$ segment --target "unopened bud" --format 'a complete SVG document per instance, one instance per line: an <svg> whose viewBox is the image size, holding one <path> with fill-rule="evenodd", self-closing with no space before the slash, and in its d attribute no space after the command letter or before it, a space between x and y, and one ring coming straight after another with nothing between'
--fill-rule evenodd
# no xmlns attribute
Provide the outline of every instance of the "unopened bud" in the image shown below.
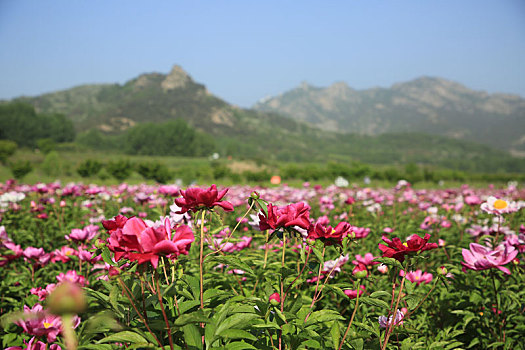
<svg viewBox="0 0 525 350"><path fill-rule="evenodd" d="M366 270L360 270L362 271L358 271L353 274L357 279L359 279L366 278L368 274Z"/></svg>
<svg viewBox="0 0 525 350"><path fill-rule="evenodd" d="M275 292L277 293L273 293L269 298L270 305L277 306L281 303L281 299L279 293Z"/></svg>
<svg viewBox="0 0 525 350"><path fill-rule="evenodd" d="M437 270L438 275L442 275L445 276L448 272L449 271L445 268L447 267L442 266L440 267L438 267Z"/></svg>
<svg viewBox="0 0 525 350"><path fill-rule="evenodd" d="M77 314L83 312L86 308L86 300L83 289L76 284L69 282L63 282L58 285L49 295L46 300L47 306L52 314L58 315L71 314Z"/></svg>

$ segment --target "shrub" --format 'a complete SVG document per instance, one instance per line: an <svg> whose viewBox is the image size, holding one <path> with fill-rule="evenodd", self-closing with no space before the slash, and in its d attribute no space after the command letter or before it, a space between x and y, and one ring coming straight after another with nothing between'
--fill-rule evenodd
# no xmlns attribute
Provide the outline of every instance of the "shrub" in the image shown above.
<svg viewBox="0 0 525 350"><path fill-rule="evenodd" d="M61 174L63 169L62 162L61 162L59 154L55 151L51 151L51 152L47 154L42 164L41 163L41 168L42 170L46 175L55 177L60 175Z"/></svg>
<svg viewBox="0 0 525 350"><path fill-rule="evenodd" d="M9 165L10 169L12 173L15 178L16 179L20 180L33 170L33 168L30 162L26 161L18 160L19 161L11 162Z"/></svg>
<svg viewBox="0 0 525 350"><path fill-rule="evenodd" d="M6 164L7 159L16 152L17 148L17 144L13 141L5 140L0 140L0 163L5 164Z"/></svg>
<svg viewBox="0 0 525 350"><path fill-rule="evenodd" d="M54 140L50 138L45 138L37 140L37 146L40 151L45 154L47 154L54 150L56 146L56 144Z"/></svg>
<svg viewBox="0 0 525 350"><path fill-rule="evenodd" d="M116 180L122 181L129 177L131 175L133 168L131 162L128 160L120 160L113 162L109 162L106 166L108 173L112 175Z"/></svg>
<svg viewBox="0 0 525 350"><path fill-rule="evenodd" d="M157 162L147 162L141 163L137 166L137 172L146 179L154 180L159 183L168 183L173 177L173 173L169 170L167 166L161 163Z"/></svg>
<svg viewBox="0 0 525 350"><path fill-rule="evenodd" d="M77 169L77 173L82 177L91 177L96 175L100 171L103 166L99 161L90 159L87 159L79 165Z"/></svg>

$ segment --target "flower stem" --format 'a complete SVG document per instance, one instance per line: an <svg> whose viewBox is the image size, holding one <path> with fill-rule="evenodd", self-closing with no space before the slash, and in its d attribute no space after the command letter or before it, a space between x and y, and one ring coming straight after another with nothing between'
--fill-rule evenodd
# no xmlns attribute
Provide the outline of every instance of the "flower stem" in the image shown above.
<svg viewBox="0 0 525 350"><path fill-rule="evenodd" d="M382 349L380 350L385 350L390 336L394 326L399 304L401 297L403 288L406 277L407 274L405 272L402 279L400 288L396 303L392 317L392 321L390 323L386 333L385 338Z"/></svg>
<svg viewBox="0 0 525 350"><path fill-rule="evenodd" d="M357 287L357 291L356 304L350 320L350 321L339 346L337 350L341 350L345 340L347 336L353 322L355 316L358 309L360 292L360 280L358 280Z"/></svg>
<svg viewBox="0 0 525 350"><path fill-rule="evenodd" d="M78 344L76 334L73 327L73 316L70 314L66 314L61 317L62 323L62 327L66 345L67 350L76 350Z"/></svg>
<svg viewBox="0 0 525 350"><path fill-rule="evenodd" d="M162 299L162 297L159 285L159 280L157 272L155 271L156 282L157 292L158 299L160 304L162 313L165 321L168 333L170 348L172 350L174 350L171 329L165 310Z"/></svg>

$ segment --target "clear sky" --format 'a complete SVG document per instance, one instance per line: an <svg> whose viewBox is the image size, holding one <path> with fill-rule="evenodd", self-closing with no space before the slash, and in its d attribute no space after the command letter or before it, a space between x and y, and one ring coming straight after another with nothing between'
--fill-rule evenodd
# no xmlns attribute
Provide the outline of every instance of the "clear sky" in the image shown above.
<svg viewBox="0 0 525 350"><path fill-rule="evenodd" d="M247 107L266 96L275 95L295 87L303 81L318 86L327 86L340 80L357 89L391 85L425 75L445 78L459 82L472 89L525 95L525 0L384 0L318 0L210 1L58 0L0 0L0 100L23 95L35 95L89 83L123 83L145 72L167 73L175 63L180 65L197 81L206 85L209 91L231 103Z"/></svg>

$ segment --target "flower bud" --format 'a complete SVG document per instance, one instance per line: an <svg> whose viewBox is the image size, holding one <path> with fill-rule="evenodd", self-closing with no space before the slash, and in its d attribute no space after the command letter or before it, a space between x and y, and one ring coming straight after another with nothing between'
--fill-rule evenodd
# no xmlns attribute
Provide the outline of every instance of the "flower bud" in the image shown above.
<svg viewBox="0 0 525 350"><path fill-rule="evenodd" d="M63 282L58 285L49 295L46 300L50 312L55 315L76 314L83 312L87 306L84 292L81 287L76 284L68 282Z"/></svg>
<svg viewBox="0 0 525 350"><path fill-rule="evenodd" d="M356 271L354 274L354 276L358 279L366 278L368 274L369 273L365 270L360 270L362 271Z"/></svg>
<svg viewBox="0 0 525 350"><path fill-rule="evenodd" d="M437 270L438 275L442 275L445 276L448 272L449 271L445 268L447 267L442 266L440 267L438 267Z"/></svg>
<svg viewBox="0 0 525 350"><path fill-rule="evenodd" d="M97 240L95 243L95 247L98 249L100 249L106 246L106 242L104 240L98 239Z"/></svg>
<svg viewBox="0 0 525 350"><path fill-rule="evenodd" d="M281 299L279 293L275 292L277 293L273 293L269 298L269 301L271 305L276 306L280 304L281 303Z"/></svg>

